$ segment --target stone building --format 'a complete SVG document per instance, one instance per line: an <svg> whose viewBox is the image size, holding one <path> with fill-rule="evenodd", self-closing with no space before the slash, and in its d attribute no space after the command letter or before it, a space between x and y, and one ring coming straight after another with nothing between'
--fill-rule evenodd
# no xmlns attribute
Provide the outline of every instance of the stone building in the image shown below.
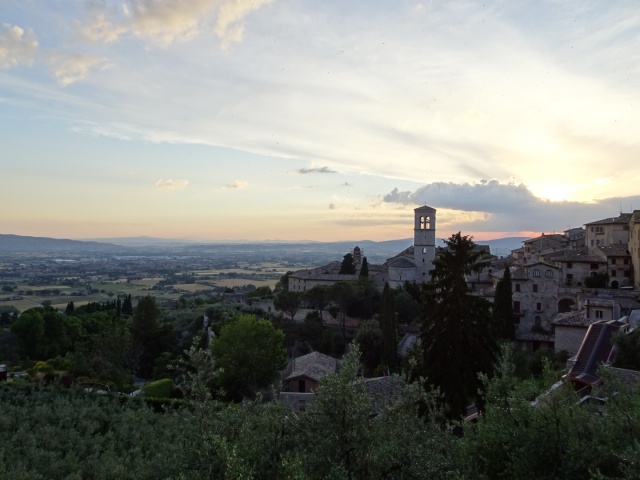
<svg viewBox="0 0 640 480"><path fill-rule="evenodd" d="M634 279L633 284L635 289L640 289L640 210L634 210L629 221L629 231L628 250L630 254L633 268L632 274Z"/></svg>
<svg viewBox="0 0 640 480"><path fill-rule="evenodd" d="M436 231L436 210L427 206L414 208L414 244L388 260L383 265L368 264L369 278L381 291L387 281L392 289L401 285L406 281L424 283L428 282L430 278L429 272L433 267L433 263L436 253L435 239ZM341 262L333 262L321 267L296 271L289 275L289 290L299 292L304 292L317 285L329 286L341 281L353 281L358 279L362 261L363 253L357 245L352 252L356 266L356 275L339 274Z"/></svg>
<svg viewBox="0 0 640 480"><path fill-rule="evenodd" d="M586 246L591 254L597 247L618 244L628 244L629 240L630 221L632 217L632 213L622 213L617 217L608 218L585 224L586 230Z"/></svg>
<svg viewBox="0 0 640 480"><path fill-rule="evenodd" d="M632 259L628 248L628 244L616 244L612 245L596 247L594 254L603 258L606 262L606 272L609 278L608 283L609 288L614 289L633 285L632 266Z"/></svg>

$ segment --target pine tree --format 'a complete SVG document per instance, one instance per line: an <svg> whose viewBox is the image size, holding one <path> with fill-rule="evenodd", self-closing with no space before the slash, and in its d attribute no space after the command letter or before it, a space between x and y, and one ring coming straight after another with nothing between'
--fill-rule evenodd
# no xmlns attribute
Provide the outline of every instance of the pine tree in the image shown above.
<svg viewBox="0 0 640 480"><path fill-rule="evenodd" d="M498 338L509 340L515 339L514 317L512 295L512 285L510 271L506 265L503 277L496 285L493 308L494 327Z"/></svg>
<svg viewBox="0 0 640 480"><path fill-rule="evenodd" d="M492 317L489 303L483 298L472 296L466 282L466 275L481 268L484 264L479 261L481 254L473 251L475 245L470 237L462 235L458 232L445 241L447 247L436 256L430 282L424 288L421 333L422 359L422 373L430 383L439 388L448 407L448 414L453 418L463 415L469 402L474 400L480 386L477 373L489 371L495 358L496 345L491 328Z"/></svg>
<svg viewBox="0 0 640 480"><path fill-rule="evenodd" d="M355 274L356 272L353 256L351 253L347 253L344 257L338 274Z"/></svg>
<svg viewBox="0 0 640 480"><path fill-rule="evenodd" d="M394 371L397 365L397 344L398 340L396 314L394 304L393 294L387 282L385 284L382 297L382 311L380 319L380 324L382 332L382 352L381 359L382 365Z"/></svg>

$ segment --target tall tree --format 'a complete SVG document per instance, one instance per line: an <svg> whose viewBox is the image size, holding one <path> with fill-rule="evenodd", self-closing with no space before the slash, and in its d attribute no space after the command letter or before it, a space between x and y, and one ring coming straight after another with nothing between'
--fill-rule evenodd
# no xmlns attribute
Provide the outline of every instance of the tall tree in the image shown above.
<svg viewBox="0 0 640 480"><path fill-rule="evenodd" d="M369 275L369 271L367 258L365 257L363 257L360 272L360 277L368 277Z"/></svg>
<svg viewBox="0 0 640 480"><path fill-rule="evenodd" d="M506 266L502 279L499 280L496 286L493 308L494 327L496 332L497 337L507 340L513 340L515 337L514 318L512 294L512 284L509 266Z"/></svg>
<svg viewBox="0 0 640 480"><path fill-rule="evenodd" d="M130 294L125 297L125 298L122 304L122 312L120 312L124 315L131 316L133 313L133 308L131 294Z"/></svg>
<svg viewBox="0 0 640 480"><path fill-rule="evenodd" d="M306 291L303 295L305 300L313 307L318 311L321 320L323 320L323 312L325 308L326 308L330 301L330 292L328 287L324 285L317 285Z"/></svg>
<svg viewBox="0 0 640 480"><path fill-rule="evenodd" d="M284 333L280 330L275 329L272 323L264 319L258 319L252 315L240 315L229 324L223 327L219 336L215 337L212 347L212 351L215 358L219 385L230 399L238 401L245 397L253 397L259 389L269 386L278 376L278 372L285 366L287 357L284 345Z"/></svg>
<svg viewBox="0 0 640 480"><path fill-rule="evenodd" d="M387 282L385 284L382 297L382 310L380 318L380 325L382 333L381 358L382 365L394 371L397 364L397 351L398 333L393 294Z"/></svg>
<svg viewBox="0 0 640 480"><path fill-rule="evenodd" d="M344 257L338 274L350 274L352 275L356 273L356 269L352 253L347 253Z"/></svg>
<svg viewBox="0 0 640 480"><path fill-rule="evenodd" d="M302 298L302 293L286 290L279 293L274 299L274 308L277 310L282 311L286 313L290 316L292 322L301 304Z"/></svg>
<svg viewBox="0 0 640 480"><path fill-rule="evenodd" d="M475 398L479 387L478 373L490 371L497 350L491 327L491 313L490 304L483 298L472 296L466 282L466 275L483 268L483 263L478 261L481 254L474 252L474 243L470 237L462 235L458 232L445 241L446 247L435 258L431 272L431 281L424 286L423 303L423 315L421 328L422 362L423 374L431 384L439 388L448 407L448 414L454 418L464 414L468 403Z"/></svg>

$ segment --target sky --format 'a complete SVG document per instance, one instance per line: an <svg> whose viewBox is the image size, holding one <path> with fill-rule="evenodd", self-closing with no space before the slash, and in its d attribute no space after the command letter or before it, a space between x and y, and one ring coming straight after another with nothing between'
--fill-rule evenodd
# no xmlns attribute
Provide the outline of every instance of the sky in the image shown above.
<svg viewBox="0 0 640 480"><path fill-rule="evenodd" d="M207 240L385 240L413 237L413 209L424 204L437 209L437 236L444 239L458 230L479 240L562 231L640 207L640 3L636 0L518 0L486 1L322 0L1 0L0 13L0 233L78 239L145 236Z"/></svg>

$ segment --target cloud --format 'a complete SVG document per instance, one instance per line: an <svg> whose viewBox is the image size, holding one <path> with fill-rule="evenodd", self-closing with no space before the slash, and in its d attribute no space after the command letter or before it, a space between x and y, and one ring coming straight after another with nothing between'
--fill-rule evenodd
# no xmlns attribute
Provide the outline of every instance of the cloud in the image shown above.
<svg viewBox="0 0 640 480"><path fill-rule="evenodd" d="M105 9L97 12L92 20L83 24L77 23L78 34L83 38L93 42L101 41L107 43L113 42L130 32L135 36L147 38L164 45L168 45L178 42L187 42L208 31L214 33L219 39L224 50L231 44L242 41L244 32L244 20L247 15L276 0L130 0L125 3L120 11Z"/></svg>
<svg viewBox="0 0 640 480"><path fill-rule="evenodd" d="M321 173L337 173L336 171L332 170L328 167L326 165L322 167L301 168L296 170L296 173L300 174Z"/></svg>
<svg viewBox="0 0 640 480"><path fill-rule="evenodd" d="M227 184L223 187L226 189L231 189L242 190L248 187L248 183L246 181L236 180L235 182L228 184Z"/></svg>
<svg viewBox="0 0 640 480"><path fill-rule="evenodd" d="M60 84L67 86L87 78L91 70L98 68L104 68L108 65L106 59L86 54L79 53L64 57L52 56L51 65L52 72Z"/></svg>
<svg viewBox="0 0 640 480"><path fill-rule="evenodd" d="M165 180L160 178L155 184L156 188L162 189L173 190L177 190L185 188L189 184L188 180L184 179L180 179L176 180L170 179Z"/></svg>
<svg viewBox="0 0 640 480"><path fill-rule="evenodd" d="M21 63L29 62L36 54L39 45L35 35L32 30L26 30L16 25L12 25L4 23L0 28L0 68L7 69L14 67Z"/></svg>
<svg viewBox="0 0 640 480"><path fill-rule="evenodd" d="M335 203L330 203L329 205L329 209L331 210L335 210L338 209L338 208Z"/></svg>
<svg viewBox="0 0 640 480"><path fill-rule="evenodd" d="M525 184L501 183L496 180L484 180L473 184L468 183L436 182L422 186L413 192L394 189L383 197L384 202L406 205L428 205L438 209L450 210L445 214L456 219L452 224L451 219L441 218L439 224L455 225L455 229L478 231L541 231L560 231L604 218L617 216L620 211L629 211L635 206L640 205L640 195L625 197L613 197L590 202L566 201L554 202L535 196ZM476 212L473 216L460 212Z"/></svg>

